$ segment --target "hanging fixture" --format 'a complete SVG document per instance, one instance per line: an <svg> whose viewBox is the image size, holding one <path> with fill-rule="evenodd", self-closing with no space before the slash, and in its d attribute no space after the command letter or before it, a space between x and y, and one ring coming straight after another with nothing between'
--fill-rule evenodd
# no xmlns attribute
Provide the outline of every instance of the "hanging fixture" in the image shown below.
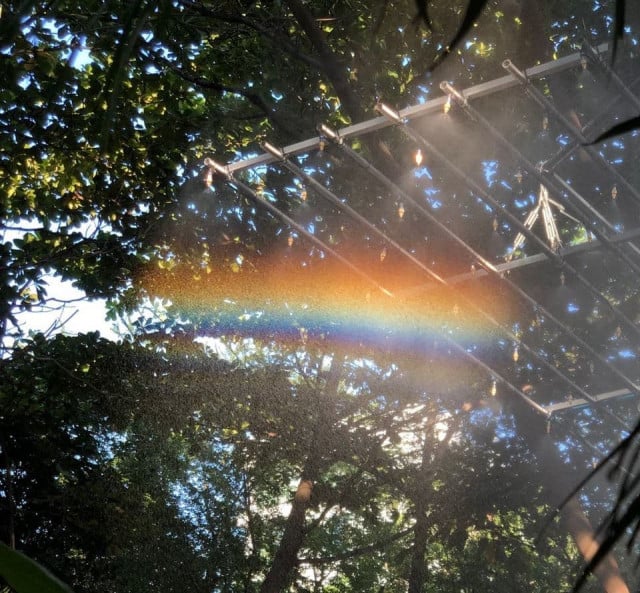
<svg viewBox="0 0 640 593"><path fill-rule="evenodd" d="M556 221L552 210L552 206L556 208L558 212L576 223L581 224L579 220L567 213L561 204L549 197L548 188L544 185L540 183L537 203L533 210L530 211L524 222L524 226L530 231L541 214L544 225L545 233L549 247L556 252L562 247L562 242ZM525 236L523 232L519 232L516 236L509 255L507 259L511 260L514 256L517 250L521 248L525 242Z"/></svg>
<svg viewBox="0 0 640 593"><path fill-rule="evenodd" d="M383 103L378 102L375 107L376 111L385 116L395 123L400 124L404 122L398 111L391 107Z"/></svg>

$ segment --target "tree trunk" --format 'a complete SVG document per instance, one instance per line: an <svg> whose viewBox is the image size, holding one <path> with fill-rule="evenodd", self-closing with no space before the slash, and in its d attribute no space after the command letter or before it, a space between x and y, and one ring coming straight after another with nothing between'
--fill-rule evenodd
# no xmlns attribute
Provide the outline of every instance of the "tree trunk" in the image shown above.
<svg viewBox="0 0 640 593"><path fill-rule="evenodd" d="M562 507L562 519L572 537L575 541L578 548L586 563L590 561L599 549L600 542L589 520L586 516L578 499L574 496ZM606 593L629 593L629 589L620 573L618 565L612 554L608 554L598 563L593 572L600 582Z"/></svg>
<svg viewBox="0 0 640 593"><path fill-rule="evenodd" d="M8 511L8 532L7 543L11 549L16 549L15 520L15 503L13 489L13 465L5 447L3 447L3 456L5 461L6 479L5 490L7 499Z"/></svg>
<svg viewBox="0 0 640 593"><path fill-rule="evenodd" d="M427 495L433 474L434 467L450 445L450 441L456 431L448 428L449 437L439 442L433 460L431 456L435 445L429 434L429 428L425 429L420 471L416 483L416 488L412 498L414 504L416 520L414 527L414 537L409 582L408 593L422 593L428 573L425 557L431 523L427 515Z"/></svg>
<svg viewBox="0 0 640 593"><path fill-rule="evenodd" d="M270 569L260 589L260 593L280 593L288 585L291 574L297 563L298 553L305 538L305 520L306 510L309 505L313 488L314 476L309 472L305 472L297 488L292 505L291 511L287 519L284 532L277 551Z"/></svg>
<svg viewBox="0 0 640 593"><path fill-rule="evenodd" d="M338 387L342 366L332 357L331 367L324 377L324 387L318 390L318 409L309 453L292 504L291 511L287 519L281 541L269 571L260 588L260 593L281 593L289 583L294 569L298 562L298 554L306 535L305 521L307 509L310 505L314 485L320 474L324 456L329 448L330 431L327 427L332 426L335 411L333 406Z"/></svg>
<svg viewBox="0 0 640 593"><path fill-rule="evenodd" d="M417 478L416 488L413 497L416 518L416 522L414 526L414 538L410 571L408 593L422 593L427 574L427 568L425 562L425 555L429 530L429 523L426 513L427 507L426 494L428 491L427 485L428 479L428 446L429 440L425 430L420 472Z"/></svg>
<svg viewBox="0 0 640 593"><path fill-rule="evenodd" d="M422 593L427 574L427 569L425 561L425 555L429 530L429 524L424 508L420 508L416 507L416 522L414 528L414 538L410 571L408 593ZM424 507L424 505L419 506Z"/></svg>
<svg viewBox="0 0 640 593"><path fill-rule="evenodd" d="M557 507L574 488L580 477L572 474L564 463L552 438L543 428L543 420L538 416L533 422L531 416L532 412L524 409L519 405L514 405L512 409L520 433L527 439L530 448L538 461L542 485L551 504ZM577 547L585 562L589 562L593 557L599 548L600 542L577 497L573 496L560 510L563 523L575 542ZM605 593L629 593L629 589L621 575L616 560L612 554L607 554L593 572L600 582Z"/></svg>

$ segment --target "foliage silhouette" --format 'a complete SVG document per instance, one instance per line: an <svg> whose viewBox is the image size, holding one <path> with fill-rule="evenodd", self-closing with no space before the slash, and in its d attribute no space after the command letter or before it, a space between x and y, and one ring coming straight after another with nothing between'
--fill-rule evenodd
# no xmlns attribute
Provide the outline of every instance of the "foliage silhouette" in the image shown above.
<svg viewBox="0 0 640 593"><path fill-rule="evenodd" d="M130 266L141 265L135 258L129 257L136 249L135 244L127 248L120 259L115 259L114 254L119 254L117 242L109 242L108 238L99 236L88 241L78 236L73 236L67 243L62 246L61 253L56 252L53 246L58 246L60 238L56 236L51 236L52 231L45 231L29 234L29 240L19 245L20 249L15 249L12 257L21 258L20 262L27 262L30 266L35 261L53 262L54 265L59 261L65 266L69 277L74 278L78 275L82 275L85 288L89 290L93 289L94 294L113 294L113 285L107 282L102 285L96 286L98 279L111 275L115 276L118 272L126 274ZM103 91L106 95L106 102L107 106L103 121L101 139L98 143L104 152L113 144L104 134L116 116L120 116L117 106L118 102L129 92L130 86L127 87L124 69L138 43L143 47L143 51L140 55L152 56L155 68L168 61L157 51L144 47L148 42L140 37L140 31L149 15L148 9L154 3L135 2L127 5L128 9L121 30L118 34L118 41L113 61L109 63L104 70ZM210 233L209 237L218 237L222 233L227 233L231 236L224 239L229 254L228 258L232 266L237 256L238 244L234 238L240 235L240 231L236 231L246 220L234 221L233 234L229 230L231 218L228 213L237 211L234 200L230 199L228 207L225 201L229 197L221 191L216 194L216 203L214 207L201 195L194 191L189 197L196 210L200 209L207 214L210 226L209 231L215 224L215 232ZM206 234L202 229L201 222L187 207L183 210L177 209L171 213L175 220L182 221L176 233L183 246L194 250L207 241ZM405 478L412 468L408 465L404 474L399 472L389 477L386 473L385 460L382 456L380 459L371 459L370 473L377 478L385 478L384 486L388 487L391 482L405 485L407 498L411 501L420 499L416 497L416 492L420 492L426 486L427 490L432 486L436 490L435 482L426 481L414 484L407 478L406 485L400 478ZM428 69L430 71L443 62L444 58L454 49L458 47L463 38L471 29L477 17L485 6L487 2L471 1L467 7L462 23L446 48L438 54L435 60ZM165 80L172 82L177 76L192 83L199 88L206 88L208 83L210 88L220 91L220 95L229 99L237 90L239 95L242 88L221 85L215 80L209 83L201 77L197 77L187 69L181 70L176 67L170 72L165 73ZM353 451L355 456L363 457L367 451L365 444L371 445L371 451L377 451L375 438L370 440L367 436L367 428L366 424L363 431L353 433L362 438L362 442L355 442L353 435L343 434L345 451ZM363 504L354 493L350 493L345 489L340 500L342 504L363 513L372 523L372 529L381 528L375 521L376 512L363 510ZM319 500L324 502L335 500L335 488L336 476L329 474L325 483L319 485L325 489L319 487L315 492L319 498L312 503L317 504ZM147 170L148 160L141 159L134 162L131 168L134 172L127 179L127 184L135 183L135 177L151 178L159 172L155 169ZM105 164L91 153L91 160L99 164L88 166L86 175L94 175L93 166L98 167L99 173L104 173L104 179L117 177L120 173L114 170L115 162ZM135 204L129 204L125 202L115 213L107 210L107 214L114 216L113 223L117 231L122 221L130 221L131 212L135 210ZM289 426L285 423L276 431L272 430L270 424L273 420L265 410L264 418L259 420L264 423L266 433L275 435L271 439L280 438L296 424L293 417ZM127 232L126 237L130 237L131 233L146 233L149 228L156 229L162 220L160 216L156 218L144 215L141 219L148 219L148 224L137 226L132 230L122 223ZM193 128L197 130L197 124L207 120L207 115L199 104L194 106L185 100L180 107L188 113L196 113L200 119L194 118ZM227 435L237 439L238 445L250 447L255 446L249 439L246 443L239 437L245 429L242 422L238 422L237 426L229 427ZM464 538L464 531L458 526L453 526L451 534L439 534L443 541L448 541L448 537L454 542ZM153 95L155 82L147 79L150 88L149 93L143 98L153 116L156 103ZM167 326L151 324L147 326L139 325L147 332L146 339L151 340L155 329L160 336L166 330ZM250 244L245 252L248 257L260 251L267 251L268 247L259 244L258 239L254 238L254 243ZM179 110L168 113L159 112L158 121L172 119L172 125L178 120L183 113ZM483 542L477 546L481 558L484 553L495 559L495 550L492 546ZM616 7L616 23L615 30L617 35L620 28L620 23L624 21L624 10L620 11L619 7L622 0L617 0ZM149 201L149 215L156 208L160 209L156 196L154 192L161 184L155 187L149 184L150 192L154 199ZM375 479L368 478L360 483L360 487L364 488L367 492L377 492ZM146 154L145 140L136 138L131 151ZM427 4L418 4L425 9L417 15L425 20L425 24L431 28L431 22L427 12ZM390 440L397 439L398 426L391 426L384 429L389 436ZM72 212L84 208L90 208L86 204L89 200L78 200L73 203L74 208ZM376 543L362 541L360 546L353 547L352 550L376 548ZM101 268L91 267L92 260L100 257L108 264ZM381 538L380 542L395 542L398 535L393 533ZM256 117L253 113L239 118L243 125ZM80 252L77 257L80 263L74 266L68 262L76 251ZM194 270L189 270L184 283L185 287L192 279ZM185 146L177 146L174 151L174 156L185 152ZM376 407L379 403L372 402L372 410L377 414L383 415ZM335 552L335 557L349 553L342 549ZM491 540L493 527L489 527L489 533L486 537L487 541ZM487 501L483 498L477 508L486 510L482 505ZM167 261L159 260L168 266L176 262L171 262L168 256ZM347 532L348 526L341 525L336 521L338 527ZM263 221L258 221L258 227L263 230L268 226L262 226ZM441 494L439 499L444 505L446 497ZM271 108L263 104L263 111L268 112ZM166 166L170 167L176 165L169 160ZM478 520L482 519L482 513L477 511ZM132 114L124 114L123 119L130 118ZM275 229L271 220L269 228L271 230ZM191 6L190 2L184 2L183 6ZM152 155L148 158L154 160L158 155ZM178 161L179 165L184 167L184 161ZM169 142L165 140L166 147L170 149ZM327 449L321 453L334 453ZM618 516L616 526L623 517ZM48 245L52 247L51 254L47 249ZM187 229L194 236L188 237ZM102 195L98 192L98 199L102 200ZM256 216L250 222L255 225ZM440 468L434 467L433 471L440 471ZM85 250L79 249L80 245L87 248ZM474 384L474 389L478 390L478 384ZM406 529L398 532L404 535ZM254 128L249 133L253 133L258 128ZM90 93L87 93L89 101L91 98ZM196 180L202 186L201 179ZM265 468L271 466L265 462ZM319 51L322 46L314 48ZM323 549L319 544L317 549ZM323 541L323 545L330 545ZM402 553L397 551L398 557ZM628 496L627 489L624 493ZM266 555L270 552L265 550ZM310 27L316 26L312 23ZM195 180L193 186L197 185ZM41 238L45 240L40 243ZM408 213L407 220L410 218Z"/></svg>
<svg viewBox="0 0 640 593"><path fill-rule="evenodd" d="M41 565L19 552L10 548L0 541L0 578L4 579L15 593L72 593L70 589Z"/></svg>
<svg viewBox="0 0 640 593"><path fill-rule="evenodd" d="M637 116L619 123L608 129L586 145L592 145L624 134L640 128L640 116Z"/></svg>

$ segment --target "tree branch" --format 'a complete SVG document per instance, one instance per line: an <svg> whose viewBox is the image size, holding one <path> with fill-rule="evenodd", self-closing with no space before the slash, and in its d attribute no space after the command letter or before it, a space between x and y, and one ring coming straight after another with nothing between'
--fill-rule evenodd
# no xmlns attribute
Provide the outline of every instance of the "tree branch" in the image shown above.
<svg viewBox="0 0 640 593"><path fill-rule="evenodd" d="M299 564L320 565L349 559L357 556L361 556L371 552L383 549L390 544L401 539L412 532L414 528L413 526L390 537L371 544L350 550L350 551L335 555L316 558L303 558L298 560Z"/></svg>
<svg viewBox="0 0 640 593"><path fill-rule="evenodd" d="M271 41L281 49L297 60L308 65L317 70L323 69L321 61L299 51L299 49L285 38L275 35L273 30L265 27L254 21L242 16L225 14L218 12L206 7L199 3L189 0L180 0L180 4L193 9L201 15L212 19L230 23L234 23L242 25L254 30Z"/></svg>
<svg viewBox="0 0 640 593"><path fill-rule="evenodd" d="M352 89L344 69L327 43L325 35L319 27L314 17L304 5L298 0L285 0L285 2L302 28L314 48L320 57L320 70L326 74L335 90L347 114L355 121L363 119L365 115L361 100Z"/></svg>
<svg viewBox="0 0 640 593"><path fill-rule="evenodd" d="M160 57L154 52L150 51L149 54L157 65L167 67L178 76L185 81L198 86L201 88L215 91L221 93L227 92L239 95L244 98L256 107L279 129L288 134L293 135L294 131L283 118L279 117L274 109L257 93L248 91L242 87L227 85L188 73L173 63Z"/></svg>

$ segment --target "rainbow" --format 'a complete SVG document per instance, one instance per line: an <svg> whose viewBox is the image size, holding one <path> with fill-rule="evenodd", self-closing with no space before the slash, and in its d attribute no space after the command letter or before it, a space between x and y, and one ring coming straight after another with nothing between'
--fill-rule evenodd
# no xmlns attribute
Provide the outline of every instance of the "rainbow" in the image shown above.
<svg viewBox="0 0 640 593"><path fill-rule="evenodd" d="M447 288L438 286L420 273L397 262L369 264L362 260L361 267L373 278L379 278L392 293L392 298L338 262L324 259L304 264L299 258L261 258L259 264L233 261L195 266L184 263L147 270L141 278L141 284L149 296L170 300L173 312L196 323L202 333L217 337L250 337L271 342L301 344L322 343L325 348L352 350L360 349L409 354L428 351L444 332L464 344L480 344L495 340L500 331L467 303L476 300L490 301L492 297L483 283L473 282L464 288L465 297L458 298ZM511 304L504 303L505 318L499 321L506 323Z"/></svg>

